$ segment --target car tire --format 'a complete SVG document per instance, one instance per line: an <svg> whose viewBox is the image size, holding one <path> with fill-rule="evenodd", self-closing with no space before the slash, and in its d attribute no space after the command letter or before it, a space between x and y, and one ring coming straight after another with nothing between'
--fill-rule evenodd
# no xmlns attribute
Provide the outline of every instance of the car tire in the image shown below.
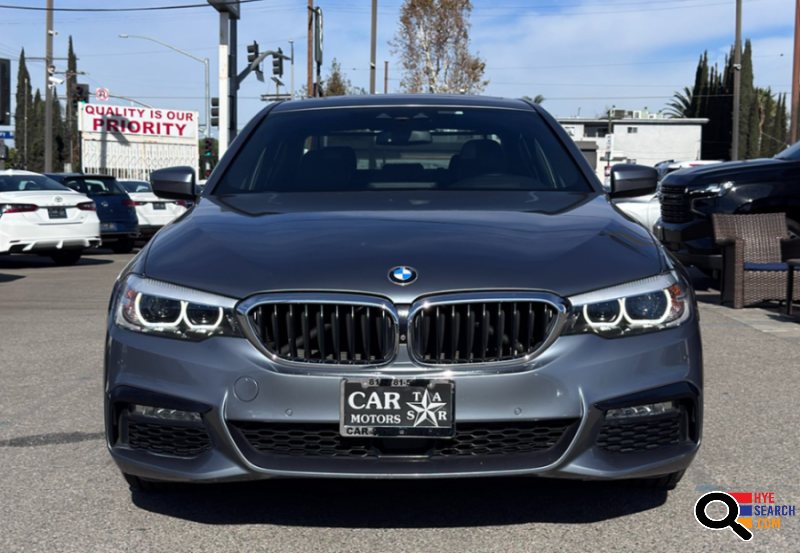
<svg viewBox="0 0 800 553"><path fill-rule="evenodd" d="M638 487L643 489L669 491L674 489L680 481L684 475L685 469L677 472L672 473L658 477L641 479L637 481Z"/></svg>
<svg viewBox="0 0 800 553"><path fill-rule="evenodd" d="M73 265L79 261L82 255L82 250L64 250L52 253L50 256L55 264L61 266L68 266Z"/></svg>
<svg viewBox="0 0 800 553"><path fill-rule="evenodd" d="M126 254L131 252L134 248L135 244L135 240L132 238L124 238L112 244L111 248L115 253L122 254Z"/></svg>
<svg viewBox="0 0 800 553"><path fill-rule="evenodd" d="M137 491L149 493L168 491L169 487L169 483L160 481L147 480L134 475L123 473L123 477L129 485L130 491Z"/></svg>

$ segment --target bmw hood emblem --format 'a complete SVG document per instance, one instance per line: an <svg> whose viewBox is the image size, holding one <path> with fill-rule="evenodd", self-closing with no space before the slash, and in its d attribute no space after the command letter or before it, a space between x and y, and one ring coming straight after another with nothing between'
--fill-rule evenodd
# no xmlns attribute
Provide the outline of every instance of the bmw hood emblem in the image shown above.
<svg viewBox="0 0 800 553"><path fill-rule="evenodd" d="M410 284L416 280L418 275L416 270L410 267L400 266L401 267L396 267L390 270L389 275L389 280L394 283L403 286Z"/></svg>

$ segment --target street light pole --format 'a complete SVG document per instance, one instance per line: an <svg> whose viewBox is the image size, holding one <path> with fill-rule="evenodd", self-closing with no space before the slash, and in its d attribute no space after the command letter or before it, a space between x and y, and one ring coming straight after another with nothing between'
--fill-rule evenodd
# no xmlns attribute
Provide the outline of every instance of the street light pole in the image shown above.
<svg viewBox="0 0 800 553"><path fill-rule="evenodd" d="M207 137L211 136L210 100L209 75L209 62L208 58L200 58L178 48L154 38L146 36L136 35L120 34L119 38L137 38L149 40L160 44L166 47L176 51L204 64L205 68L205 128L204 132Z"/></svg>
<svg viewBox="0 0 800 553"><path fill-rule="evenodd" d="M742 59L741 36L742 14L742 0L736 0L736 17L734 63L733 67L734 71L733 109L732 142L731 159L736 162L739 158L739 139L740 117L740 96Z"/></svg>
<svg viewBox="0 0 800 553"><path fill-rule="evenodd" d="M294 40L289 40L291 51L291 99L294 100L295 94L294 70Z"/></svg>
<svg viewBox="0 0 800 553"><path fill-rule="evenodd" d="M370 94L376 94L376 43L377 21L377 0L372 0L371 25L370 65Z"/></svg>
<svg viewBox="0 0 800 553"><path fill-rule="evenodd" d="M53 130L52 123L53 84L50 81L51 76L50 71L53 55L53 0L47 0L46 27L46 58L45 62L46 76L45 83L46 87L45 102L45 129L44 172L53 172L52 159Z"/></svg>

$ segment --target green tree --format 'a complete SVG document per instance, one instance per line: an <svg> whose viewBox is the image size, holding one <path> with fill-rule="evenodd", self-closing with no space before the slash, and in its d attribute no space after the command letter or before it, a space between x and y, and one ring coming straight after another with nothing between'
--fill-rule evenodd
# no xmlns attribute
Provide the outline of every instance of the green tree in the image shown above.
<svg viewBox="0 0 800 553"><path fill-rule="evenodd" d="M540 104L544 102L546 99L543 95L539 94L537 94L537 95L533 97L527 96L522 96L522 99L524 99L532 102L536 104Z"/></svg>
<svg viewBox="0 0 800 553"><path fill-rule="evenodd" d="M664 111L672 118L683 118L692 117L692 105L694 98L693 90L685 86L683 92L678 92L674 93L672 101L667 103L667 107Z"/></svg>
<svg viewBox="0 0 800 553"><path fill-rule="evenodd" d="M68 143L65 143L65 123L61 114L61 107L56 90L54 88L52 100L52 129L53 133L52 144L52 153L53 169L61 172L64 168L64 164L68 159Z"/></svg>
<svg viewBox="0 0 800 553"><path fill-rule="evenodd" d="M353 86L346 74L342 70L341 65L335 57L332 61L330 72L325 79L322 86L324 97L332 96L355 95L367 94L363 88Z"/></svg>
<svg viewBox="0 0 800 553"><path fill-rule="evenodd" d="M757 100L755 92L751 42L748 38L745 42L745 46L742 58L740 84L740 100L738 150L740 159L749 159L754 157L753 153L758 151L757 128Z"/></svg>
<svg viewBox="0 0 800 553"><path fill-rule="evenodd" d="M470 54L470 27L469 19L472 9L471 0L405 0L400 10L399 25L394 40L389 42L393 54L398 54L403 68L403 78L400 84L402 90L411 93L430 93L477 94L483 91L488 82L484 77L486 63L476 54Z"/></svg>
<svg viewBox="0 0 800 553"><path fill-rule="evenodd" d="M19 65L17 79L17 86L15 102L15 141L17 151L24 154L25 149L25 145L29 140L30 133L26 134L26 108L30 114L31 102L31 89L30 76L26 66L24 47L20 55ZM20 168L25 168L27 160L24 159L24 155L15 156L15 167Z"/></svg>
<svg viewBox="0 0 800 553"><path fill-rule="evenodd" d="M66 118L64 128L65 128L64 137L67 147L66 163L72 163L73 169L77 170L80 166L79 154L80 150L78 136L77 115L72 108L72 92L77 81L77 58L73 48L73 42L71 34L69 40L66 85L67 95L66 93L67 111L68 117ZM72 144L72 152L68 152L70 143Z"/></svg>
<svg viewBox="0 0 800 553"><path fill-rule="evenodd" d="M36 89L31 105L28 111L28 131L29 135L28 148L28 157L27 168L32 171L39 172L44 172L44 103L39 89Z"/></svg>

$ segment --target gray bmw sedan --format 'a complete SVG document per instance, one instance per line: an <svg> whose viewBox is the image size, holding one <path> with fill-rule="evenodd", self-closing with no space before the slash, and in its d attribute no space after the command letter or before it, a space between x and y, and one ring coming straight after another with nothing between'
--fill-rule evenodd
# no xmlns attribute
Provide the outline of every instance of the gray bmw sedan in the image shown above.
<svg viewBox="0 0 800 553"><path fill-rule="evenodd" d="M636 165L615 165L608 195L575 144L547 112L527 101L465 96L382 95L308 100L272 104L255 117L235 140L198 197L192 167L176 167L152 172L152 186L159 197L196 202L191 210L158 233L120 274L111 298L105 359L105 410L108 449L132 488L151 489L167 481L216 482L276 477L419 478L523 475L575 479L635 479L647 487L673 488L699 449L702 426L702 356L695 297L685 271L644 228L615 208L610 198L638 196L655 190L656 170Z"/></svg>

